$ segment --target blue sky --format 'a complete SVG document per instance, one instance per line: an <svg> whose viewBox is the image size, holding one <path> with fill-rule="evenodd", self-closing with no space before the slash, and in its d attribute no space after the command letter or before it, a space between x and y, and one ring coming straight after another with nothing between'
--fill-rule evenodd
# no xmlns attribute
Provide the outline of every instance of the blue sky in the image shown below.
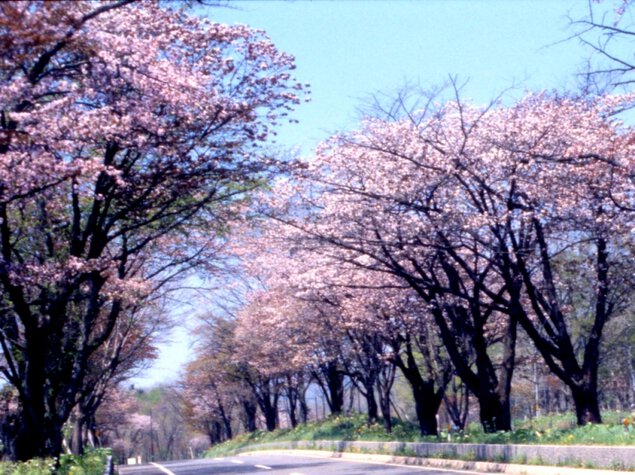
<svg viewBox="0 0 635 475"><path fill-rule="evenodd" d="M443 83L451 74L468 83L462 95L478 103L485 103L509 88L514 88L508 95L517 96L528 90L574 88L576 83L575 74L582 66L589 53L576 39L565 41L573 33L569 18L582 18L588 11L588 0L363 0L323 1L240 1L231 3L231 8L209 8L201 13L216 21L229 24L246 24L266 31L278 48L296 56L296 78L311 85L311 101L300 106L295 115L300 124L287 124L279 131L278 144L286 148L297 148L304 155L333 132L355 128L359 106L370 94L381 92L390 94L408 82L417 83L426 88ZM173 379L189 355L187 332L179 329L152 369L145 373L145 377L134 381L139 386ZM192 314L205 309L192 309Z"/></svg>
<svg viewBox="0 0 635 475"><path fill-rule="evenodd" d="M564 85L573 86L572 74L581 64L585 54L577 41L564 41L571 33L568 16L579 18L587 12L587 0L458 0L324 1L261 2L242 1L232 3L233 9L208 9L205 14L211 19L229 24L241 23L265 30L280 49L295 55L297 63L297 79L311 84L312 101L298 109L299 126L283 128L279 141L288 146L303 144L303 151L307 151L330 132L354 126L359 100L377 91L391 92L409 82L417 82L426 87L441 84L452 74L469 81L465 94L476 102L486 102L514 84L520 89L560 88Z"/></svg>

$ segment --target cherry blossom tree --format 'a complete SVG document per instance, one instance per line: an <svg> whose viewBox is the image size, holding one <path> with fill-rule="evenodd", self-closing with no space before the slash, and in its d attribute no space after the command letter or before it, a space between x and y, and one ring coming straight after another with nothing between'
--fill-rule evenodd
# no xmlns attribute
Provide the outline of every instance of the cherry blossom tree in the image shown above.
<svg viewBox="0 0 635 475"><path fill-rule="evenodd" d="M61 450L61 429L78 400L91 357L109 340L121 316L150 297L157 288L201 263L213 262L230 220L238 213L242 197L261 182L271 162L260 159L259 144L266 140L271 128L297 103L302 87L291 78L292 58L278 51L263 33L243 26L228 27L195 17L178 8L164 8L159 1L119 2L6 2L0 5L0 82L0 284L4 296L0 340L4 358L0 371L18 391L21 427L13 442L12 457L23 460L36 456L56 456Z"/></svg>
<svg viewBox="0 0 635 475"><path fill-rule="evenodd" d="M236 256L241 259L244 273L257 283L250 288L240 310L239 329L245 339L256 337L260 342L258 355L252 354L251 360L258 361L258 368L265 368L272 374L282 374L291 369L295 388L286 385L285 392L299 396L306 391L308 383L306 375L321 389L331 414L340 414L344 408L344 387L346 372L344 359L349 356L342 342L347 338L342 331L320 313L322 309L308 302L309 298L300 297L300 289L290 279L302 273L302 266L298 267L304 256L291 256L288 249L289 242L276 237L277 230L261 223L256 226L252 220L248 226L241 227L233 236L233 249ZM302 418L306 417L308 410L303 396L298 401Z"/></svg>
<svg viewBox="0 0 635 475"><path fill-rule="evenodd" d="M586 16L572 20L574 35L590 53L585 75L588 85L607 87L630 86L633 82L633 74L635 66L630 58L632 49L630 42L635 29L632 19L633 5L633 0L597 0L588 4L588 10Z"/></svg>
<svg viewBox="0 0 635 475"><path fill-rule="evenodd" d="M123 383L148 365L148 363L157 357L157 349L159 334L167 329L170 323L167 319L156 315L167 315L165 309L158 305L148 305L141 308L134 308L122 314L108 339L90 358L87 373L84 378L83 386L78 396L79 401L71 418L73 422L73 434L71 447L74 453L82 454L84 440L94 440L95 420L96 413L112 388L120 387Z"/></svg>
<svg viewBox="0 0 635 475"><path fill-rule="evenodd" d="M200 355L187 365L186 374L182 383L182 397L184 417L189 424L197 430L207 435L210 444L216 444L233 437L233 429L234 409L239 400L238 395L240 390L235 383L226 378L223 369L218 367L215 363Z"/></svg>
<svg viewBox="0 0 635 475"><path fill-rule="evenodd" d="M301 304L290 299L285 293L285 289L271 289L267 291L253 291L247 294L245 305L238 311L236 334L238 359L243 370L243 376L246 382L250 386L264 416L267 429L272 430L277 427L279 420L279 401L284 395L286 399L290 425L295 426L298 422L297 412L305 423L309 415L306 397L309 380L308 376L307 355L315 351L316 345L307 337L306 328L299 324L298 316L305 317L306 313Z"/></svg>
<svg viewBox="0 0 635 475"><path fill-rule="evenodd" d="M426 308L419 305L412 290L388 274L376 272L333 258L332 249L321 241L317 246L308 243L305 235L282 223L270 220L263 223L250 238L241 237L240 251L250 275L258 276L264 287L245 328L250 334L267 333L258 348L270 348L273 355L283 347L287 366L290 357L312 369L313 380L322 390L333 414L342 410L344 399L344 377L366 398L369 422L376 422L380 408L385 428L391 430L391 390L397 366L401 369L411 386L422 434L437 434L436 416L451 370L449 362L436 345L437 338L431 330Z"/></svg>
<svg viewBox="0 0 635 475"><path fill-rule="evenodd" d="M104 397L104 401L98 408L95 415L95 427L96 444L113 447L113 456L121 463L125 463L126 458L132 456L144 430L149 427L149 421L144 418L131 415L138 414L139 407L133 392L120 387L111 386Z"/></svg>
<svg viewBox="0 0 635 475"><path fill-rule="evenodd" d="M488 346L499 338L493 320L504 321L481 288L472 284L471 277L476 277L478 282L497 282L492 265L477 257L469 268L471 275L453 263L453 256L439 252L444 246L449 250L458 245L451 242L448 236L437 235L429 222L417 223L418 202L409 210L404 188L431 185L425 177L416 177L400 163L401 151L391 149L392 143L377 143L383 139L408 143L408 125L374 123L352 139L344 138L330 149L324 148L313 164L319 174L311 176L310 180L321 184L324 190L319 205L321 213L316 219L317 226L297 223L306 233L305 240L329 244L336 260L370 271L391 273L403 281L423 299L425 310L435 321L452 362L463 379L469 380L470 388L481 402L481 419L488 430L510 429L509 397L515 337L515 325L506 341L506 364L500 365L500 376L496 375L495 366L488 353ZM406 362L397 358L398 364L413 386L413 391L422 398L420 421L424 433L436 433L436 410L443 399L443 389L450 376L449 366L442 365L427 379L422 378L414 355L413 341L408 338L403 346L409 356ZM425 410L423 399L434 402L432 414ZM427 342L421 341L421 348L431 349L433 338ZM481 302L475 305L463 305L462 298L469 302ZM425 351L429 355L439 355L439 351ZM418 330L416 335L427 334ZM418 191L412 190L415 198Z"/></svg>
<svg viewBox="0 0 635 475"><path fill-rule="evenodd" d="M95 419L101 444L113 448L113 456L123 464L126 458L140 456L143 461L183 459L190 456L190 442L193 437L200 436L200 432L190 432L182 417L180 393L173 388L165 386L159 386L145 390L111 388L103 404L99 408Z"/></svg>
<svg viewBox="0 0 635 475"><path fill-rule="evenodd" d="M380 408L384 427L389 433L392 429L391 416L391 391L395 376L395 369L399 368L411 387L422 435L435 435L437 431L436 415L451 371L451 366L438 345L425 308L417 305L411 290L385 275L348 268L340 262L330 262L329 271L319 272L319 283L314 281L311 288L304 291L304 296L317 310L321 322L325 323L330 334L337 330L344 337L338 351L347 355L342 361L346 374L357 389L366 398L369 423L376 422Z"/></svg>
<svg viewBox="0 0 635 475"><path fill-rule="evenodd" d="M507 208L505 237L500 233L496 235L498 265L509 288L522 282L524 296L510 292L508 305L518 310L519 320L552 372L568 386L575 404L578 423L601 422L598 400L598 372L603 331L608 321L626 310L632 297L633 255L633 215L624 206L632 207L632 182L627 179L632 168L633 133L615 118L616 112L632 103L632 96L617 97L605 96L590 101L545 95L526 99L513 109L513 126L522 134L506 137L500 144L501 154L510 158L522 154L525 160L509 170L508 183L501 189Z"/></svg>
<svg viewBox="0 0 635 475"><path fill-rule="evenodd" d="M258 409L260 409L267 428L272 431L278 424L278 402L282 390L281 375L263 362L263 367L259 367L259 361L254 358L259 350L250 348L256 340L250 335L244 344L240 340L237 317L207 314L201 317L201 324L196 330L198 341L195 349L197 356L188 366L192 371L183 382L187 418L201 431L202 427L214 443L233 435L232 421L234 417L233 408L242 418L245 431L252 432L258 429Z"/></svg>
<svg viewBox="0 0 635 475"><path fill-rule="evenodd" d="M368 119L359 131L337 136L319 150L301 177L303 184L282 186L277 195L298 201L298 189L305 186L305 213L287 221L304 231L307 243L327 243L338 260L369 270L390 273L412 288L430 311L458 375L480 402L480 418L486 430L510 429L509 397L514 366L517 325L522 326L551 370L571 389L579 423L600 422L597 394L598 351L605 322L622 309L632 270L632 156L632 133L614 118L615 112L632 103L632 97L605 96L591 100L536 93L511 106L474 107L459 100L438 104L395 121ZM583 315L589 319L575 343L571 329ZM570 275L584 276L582 288L573 285Z"/></svg>

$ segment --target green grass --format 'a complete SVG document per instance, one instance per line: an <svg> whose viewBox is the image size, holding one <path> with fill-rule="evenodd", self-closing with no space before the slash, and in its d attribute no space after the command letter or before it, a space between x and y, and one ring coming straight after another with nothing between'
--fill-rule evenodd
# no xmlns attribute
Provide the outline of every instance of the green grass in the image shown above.
<svg viewBox="0 0 635 475"><path fill-rule="evenodd" d="M621 425L611 425L607 424L595 425L590 424L582 427L564 428L519 428L510 432L499 432L490 434L474 431L468 431L464 435L456 437L455 440L461 442L508 444L587 445L635 445L635 431L626 432Z"/></svg>
<svg viewBox="0 0 635 475"><path fill-rule="evenodd" d="M0 462L0 475L102 475L105 467L106 458L110 453L110 449L87 450L84 456L66 455L60 456L59 462L59 466L56 470L55 465L56 460L52 459L35 459L20 463L6 462Z"/></svg>
<svg viewBox="0 0 635 475"><path fill-rule="evenodd" d="M352 441L358 440L373 441L417 441L422 439L418 436L418 430L416 426L410 423L396 422L392 433L388 434L379 422L368 426L366 416L362 414L355 414L347 416L333 416L323 420L300 425L294 429L281 429L271 432L258 431L253 433L240 435L231 440L213 447L207 452L205 456L215 456L238 451L245 447L258 444L282 442L328 440L337 441L341 440Z"/></svg>
<svg viewBox="0 0 635 475"><path fill-rule="evenodd" d="M474 443L509 444L601 445L635 445L635 426L628 433L622 424L624 414L608 414L604 417L607 423L580 427L576 426L570 415L562 416L546 416L526 421L516 421L516 430L508 432L484 433L479 424L471 424L463 434L452 434L449 440L447 432L442 431L439 437L420 437L418 431L418 427L411 423L395 421L393 433L387 434L380 423L368 425L365 415L355 414L348 416L334 416L324 420L301 425L294 429L282 429L271 432L259 432L244 434L214 447L207 452L205 456L217 456L237 452L249 446L264 444L274 444L278 442L330 440L359 441L441 442ZM635 415L628 414L629 421L635 420Z"/></svg>

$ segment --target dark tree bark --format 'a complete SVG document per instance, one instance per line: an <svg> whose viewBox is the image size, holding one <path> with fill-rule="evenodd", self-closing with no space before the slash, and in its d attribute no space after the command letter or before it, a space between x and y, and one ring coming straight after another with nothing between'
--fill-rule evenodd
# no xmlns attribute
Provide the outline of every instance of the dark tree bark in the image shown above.
<svg viewBox="0 0 635 475"><path fill-rule="evenodd" d="M319 364L317 368L313 371L313 377L320 387L324 395L332 415L337 415L342 413L344 406L344 373L340 368L340 363L336 360L330 360L326 362Z"/></svg>
<svg viewBox="0 0 635 475"><path fill-rule="evenodd" d="M379 415L379 409L376 398L374 393L375 387L374 383L368 385L364 385L365 390L364 394L367 404L367 413L368 423L371 424L377 422Z"/></svg>
<svg viewBox="0 0 635 475"><path fill-rule="evenodd" d="M254 398L264 417L267 431L272 431L276 429L278 425L278 405L281 389L281 385L277 378L271 378L254 375L249 369L244 369L243 374L246 382L251 389Z"/></svg>
<svg viewBox="0 0 635 475"><path fill-rule="evenodd" d="M431 435L438 435L437 418L438 409L442 401L445 388L443 383L439 385L437 379L431 376L424 378L415 359L414 352L411 342L407 340L404 345L404 351L406 358L405 362L399 353L394 358L395 365L399 368L410 385L412 394L415 404L416 413L419 424L420 434L424 436Z"/></svg>
<svg viewBox="0 0 635 475"><path fill-rule="evenodd" d="M457 384L456 378L453 378L451 386L451 393L446 392L444 396L444 402L448 415L454 426L458 428L458 430L464 430L467 419L469 407L469 393L464 383Z"/></svg>
<svg viewBox="0 0 635 475"><path fill-rule="evenodd" d="M616 306L610 297L611 285L609 273L609 256L607 242L603 236L597 236L592 241L595 247L594 277L595 281L591 326L583 344L583 352L581 364L574 346L560 296L556 289L556 275L553 268L553 259L549 252L549 243L545 235L543 225L534 219L524 236L512 236L510 255L514 256L515 260L503 259L501 265L502 273L508 281L522 281L525 293L530 302L532 311L538 318L533 318L520 302L520 293L511 295L511 307L515 309L520 323L534 344L553 374L569 387L574 403L578 425L602 422L599 405L598 392L598 374L600 362L600 346L604 327L609 318L614 312ZM534 245L537 249L540 272L532 272L528 261L533 255L529 252Z"/></svg>
<svg viewBox="0 0 635 475"><path fill-rule="evenodd" d="M309 419L309 408L307 403L306 398L303 397L300 401L300 419L303 424L307 423Z"/></svg>
<svg viewBox="0 0 635 475"><path fill-rule="evenodd" d="M478 400L481 425L486 432L511 431L510 394L514 367L517 323L515 318L508 316L500 341L503 346L503 360L498 373L488 351L491 339L486 336L486 324L494 312L493 305L482 302L482 288L469 284L484 281L482 276L472 275L466 283L462 281L461 275L448 259L447 255L440 255L442 277L447 281L446 287L440 285L441 281L437 274L441 270L432 265L428 270L418 267L418 277L405 273L401 267L398 268L405 280L409 282L413 288L431 307L431 313L438 328L440 337L457 374ZM442 298L439 289L464 299L465 304L439 305ZM472 294L468 296L463 289L472 287ZM425 280L428 284L424 287L420 281ZM487 267L484 272L490 272L492 267ZM463 270L471 268L460 264ZM460 260L460 256L454 255L455 259Z"/></svg>
<svg viewBox="0 0 635 475"><path fill-rule="evenodd" d="M378 332L366 332L362 330L347 330L346 334L351 343L353 356L349 365L347 372L353 384L366 400L367 406L368 424L375 423L379 418L379 412L381 408L384 426L387 431L391 433L392 425L390 414L390 392L394 379L394 363L386 361L382 355L386 355L386 337ZM379 397L379 405L376 398Z"/></svg>
<svg viewBox="0 0 635 475"><path fill-rule="evenodd" d="M277 428L278 424L278 414L277 407L273 407L268 404L264 410L263 408L263 413L265 418L265 422L267 431L273 431Z"/></svg>
<svg viewBox="0 0 635 475"><path fill-rule="evenodd" d="M292 427L296 427L299 422L306 423L308 416L308 407L306 403L306 391L308 386L305 380L305 376L303 372L296 373L290 373L284 376L285 384L283 390L286 396L288 405L288 413ZM298 420L298 410L300 417Z"/></svg>
<svg viewBox="0 0 635 475"><path fill-rule="evenodd" d="M384 428L387 433L391 433L393 429L391 408L392 404L392 388L395 380L396 372L396 365L391 361L383 361L384 364L377 379L376 386L383 423Z"/></svg>
<svg viewBox="0 0 635 475"><path fill-rule="evenodd" d="M257 417L257 404L251 400L245 399L241 401L242 403L245 430L250 433L257 431L256 415Z"/></svg>

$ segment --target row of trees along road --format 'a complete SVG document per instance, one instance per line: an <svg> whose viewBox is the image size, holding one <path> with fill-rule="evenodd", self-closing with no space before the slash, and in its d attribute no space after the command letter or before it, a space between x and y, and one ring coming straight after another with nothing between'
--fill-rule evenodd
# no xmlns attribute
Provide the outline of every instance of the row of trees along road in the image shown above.
<svg viewBox="0 0 635 475"><path fill-rule="evenodd" d="M371 421L381 415L390 430L391 389L398 369L410 385L422 434L436 434L436 411L458 378L477 399L485 430L510 429L510 396L519 334L528 337L551 373L570 389L579 423L599 422L598 375L602 337L608 322L622 320L631 325L634 210L633 130L618 123L616 113L631 106L635 95L580 97L535 93L516 103L476 107L461 100L429 101L419 109L391 108L386 115L367 118L359 130L334 137L316 151L314 158L271 185L275 191L251 202L269 220L248 220L234 237L234 253L242 257L253 288L235 317L204 322L212 345L202 345L185 383L194 389L185 415L212 414L205 426L210 438L231 437L233 405L240 404L247 430L255 429L259 410L269 430L277 426L280 397L287 399L292 425L307 418L305 396L310 379L322 387L332 413L342 411L346 376L366 398ZM1 372L16 396L3 401L2 442L11 459L59 455L64 423L75 423L74 449L81 452L82 434L97 423L97 410L117 384L155 353L155 332L163 326L162 306L179 279L201 266L214 273L232 226L245 209L246 197L280 168L260 150L271 130L300 100L304 88L290 75L294 59L278 51L263 34L243 26L228 27L187 14L188 2L177 6L154 1L115 0L103 2L5 2L0 5L0 210ZM615 61L608 47L624 30L588 21L584 26L604 29L609 40L595 48ZM623 60L612 72L629 74L633 68Z"/></svg>
<svg viewBox="0 0 635 475"><path fill-rule="evenodd" d="M307 380L321 388L332 414L344 408L344 383L349 381L365 398L370 422L381 416L390 431L391 391L397 369L410 386L422 435L438 433L436 414L443 401L455 425L464 427L468 392L476 398L485 431L510 430L513 373L521 366L516 379L533 380L538 403L538 379L549 379L551 386L567 388L578 424L601 422L599 372L616 373L607 361L626 361L628 374L619 385L622 394L604 387L604 401L632 405L635 385L632 354L635 205L634 132L618 120L619 113L632 107L635 94L589 94L603 82L629 84L634 66L619 56L619 41L632 33L619 25L632 2L622 2L614 19L596 16L574 23L579 39L600 56L592 59L584 94L538 93L512 104L498 100L483 108L462 100L455 87L453 99L438 95L415 94L413 108L409 92L368 116L357 131L336 135L253 204L262 219L255 228L253 220L233 237L235 253L242 259L251 287L231 318L207 317L198 352L185 385L198 391L189 413L210 428L212 441L232 436L229 414L243 414L246 430L253 430L255 410L259 405L268 429L275 428L277 402L286 392L290 424L296 424L296 410L305 416ZM613 335L610 348L601 346L608 328ZM245 405L239 412L232 404Z"/></svg>
<svg viewBox="0 0 635 475"><path fill-rule="evenodd" d="M475 106L458 99L441 101L431 98L422 109L367 119L359 130L331 138L306 164L275 184L274 193L263 195L255 204L267 217L254 229L253 222L234 238L236 253L244 260L246 271L257 283L232 323L237 340L232 359L237 368L244 357L269 386L289 374L310 374L323 387L333 413L342 410L342 378L346 374L366 397L370 419L378 418L377 396L384 420L389 424L391 371L398 368L411 386L422 434L437 434L436 413L455 374L478 402L481 423L486 431L511 430L510 400L519 332L530 341L546 366L570 390L578 424L601 422L598 388L602 335L608 322L621 320L632 328L635 221L634 131L617 120L616 113L632 105L635 94L580 97L533 93L512 105ZM267 404L275 407L274 392L267 388ZM268 410L257 392L253 394L266 416Z"/></svg>
<svg viewBox="0 0 635 475"><path fill-rule="evenodd" d="M24 460L37 456L57 456L62 450L62 428L72 415L80 426L90 420L103 397L101 390L134 364L133 352L152 348L148 332L159 320L161 297L170 291L174 281L198 265L213 265L226 237L228 223L239 213L244 194L257 186L272 166L259 150L272 128L298 101L303 89L290 75L294 58L278 51L263 33L241 26L228 27L186 13L188 3L166 5L157 1L120 0L103 2L2 2L0 8L0 266L2 375L17 393L17 405L2 427L6 450L12 459Z"/></svg>

